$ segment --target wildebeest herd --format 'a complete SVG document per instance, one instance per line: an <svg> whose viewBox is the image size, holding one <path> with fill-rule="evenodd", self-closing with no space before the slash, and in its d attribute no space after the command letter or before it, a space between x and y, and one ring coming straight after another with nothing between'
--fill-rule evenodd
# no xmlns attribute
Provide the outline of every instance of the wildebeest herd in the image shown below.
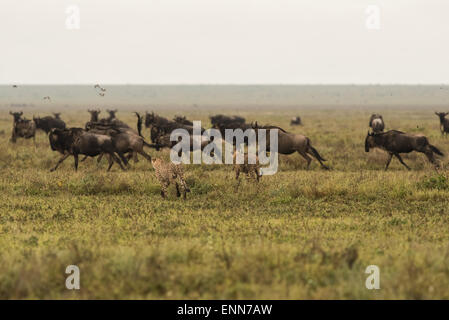
<svg viewBox="0 0 449 320"><path fill-rule="evenodd" d="M171 181L175 183L178 197L180 196L179 185L183 188L183 197L189 190L184 180L182 167L151 158L149 154L145 152L144 146L158 150L172 147L178 142L169 140L173 129L185 129L192 136L194 128L193 123L184 116L177 115L171 120L158 115L153 112L146 112L144 116L136 112L137 122L137 128L133 129L127 124L116 117L117 110L107 110L108 116L104 118L100 118L101 111L97 109L89 110L90 119L83 128L72 127L68 128L58 113L44 117L34 117L30 120L23 117L23 112L9 112L13 117L13 124L11 142L15 143L18 138L35 139L36 130L43 130L48 136L51 149L60 153L61 157L51 171L56 170L61 163L70 156L74 156L74 166L77 171L80 154L84 157L82 161L89 157L97 157L99 163L104 155L109 161L108 172L116 162L122 170L126 170L130 160L138 161L139 154L152 163L159 181L162 187L161 195L165 198L166 190ZM386 171L394 155L409 171L400 154L409 153L413 151L424 153L430 163L439 169L439 163L434 155L443 156L442 152L436 147L430 144L428 138L423 135L406 133L396 130L385 131L385 123L381 114L372 114L369 120L369 129L365 141L365 151L369 152L372 148L378 148L387 152L389 156L385 167ZM312 145L310 139L304 135L288 132L282 128L272 125L259 126L257 122L249 124L243 117L220 115L210 116L211 128L218 129L223 136L227 129L237 130L254 129L257 135L260 129L266 129L268 137L270 130L278 129L278 153L288 155L297 152L307 161L307 169L314 157L324 170L330 168L323 163L326 161ZM248 154L244 154L245 164L233 166L238 181L240 173L245 173L249 176L254 173L258 182L260 177L259 172L260 167L257 159L254 165L248 165ZM449 119L444 118L449 113L441 112L435 112L440 121L440 129L443 136L449 132ZM150 130L151 143L147 142L142 134L143 124ZM293 117L290 125L302 125L300 117ZM269 139L267 139L266 151L269 152ZM202 134L205 129L201 128Z"/></svg>

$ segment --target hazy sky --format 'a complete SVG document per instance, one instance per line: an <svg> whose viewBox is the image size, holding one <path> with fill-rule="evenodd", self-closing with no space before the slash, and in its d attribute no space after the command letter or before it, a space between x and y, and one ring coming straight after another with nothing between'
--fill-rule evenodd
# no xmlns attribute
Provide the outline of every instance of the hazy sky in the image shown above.
<svg viewBox="0 0 449 320"><path fill-rule="evenodd" d="M114 84L293 84L374 83L432 84L449 83L449 0L182 0L0 0L0 83L65 84L91 83ZM79 6L80 29L66 29L66 18L74 16L65 10L72 5ZM366 28L367 18L370 26L376 26L376 13L365 11L369 5L376 5L380 10L380 30Z"/></svg>

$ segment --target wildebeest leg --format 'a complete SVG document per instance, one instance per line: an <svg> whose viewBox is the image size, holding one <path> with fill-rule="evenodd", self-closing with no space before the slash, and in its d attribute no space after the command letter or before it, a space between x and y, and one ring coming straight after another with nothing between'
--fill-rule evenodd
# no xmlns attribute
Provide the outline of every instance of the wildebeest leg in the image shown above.
<svg viewBox="0 0 449 320"><path fill-rule="evenodd" d="M437 170L439 167L439 165L434 156L433 151L429 150L425 151L424 153L428 159L435 167Z"/></svg>
<svg viewBox="0 0 449 320"><path fill-rule="evenodd" d="M138 153L142 155L144 157L149 161L151 161L151 156L150 156L142 150L143 151L138 151Z"/></svg>
<svg viewBox="0 0 449 320"><path fill-rule="evenodd" d="M313 151L311 147L309 147L309 148L306 152L315 158L320 164L324 169L329 170L329 166L328 168L322 161L320 157L320 156L314 148Z"/></svg>
<svg viewBox="0 0 449 320"><path fill-rule="evenodd" d="M84 162L88 157L86 154L83 159L80 160L80 162Z"/></svg>
<svg viewBox="0 0 449 320"><path fill-rule="evenodd" d="M77 171L78 167L78 154L74 154L73 157L74 155L74 161L75 171Z"/></svg>
<svg viewBox="0 0 449 320"><path fill-rule="evenodd" d="M107 171L109 172L111 168L113 165L114 161L111 155L109 153L108 158L109 165Z"/></svg>
<svg viewBox="0 0 449 320"><path fill-rule="evenodd" d="M306 152L298 150L297 152L303 157L304 157L307 162L307 169L309 169L310 164L312 160L307 154Z"/></svg>
<svg viewBox="0 0 449 320"><path fill-rule="evenodd" d="M134 163L137 163L139 161L137 156L137 152L135 151L133 151L132 156L133 154Z"/></svg>
<svg viewBox="0 0 449 320"><path fill-rule="evenodd" d="M50 169L50 173L51 172L55 171L58 167L66 158L70 156L70 154L68 153L64 153L66 154L63 154L54 168Z"/></svg>
<svg viewBox="0 0 449 320"><path fill-rule="evenodd" d="M410 167L408 167L402 159L400 155L396 153L397 154L394 154L399 160L401 163L402 164L409 170L411 170Z"/></svg>
<svg viewBox="0 0 449 320"><path fill-rule="evenodd" d="M104 154L102 152L97 159L97 163L100 163Z"/></svg>
<svg viewBox="0 0 449 320"><path fill-rule="evenodd" d="M385 170L386 172L392 159L393 155L392 153L389 153L389 157L386 164Z"/></svg>
<svg viewBox="0 0 449 320"><path fill-rule="evenodd" d="M122 161L125 166L129 165L128 164L128 161L124 155L123 153L118 151L117 153L119 157ZM121 169L125 170L124 168Z"/></svg>
<svg viewBox="0 0 449 320"><path fill-rule="evenodd" d="M122 164L120 160L121 157L123 161L124 158L126 162L126 160L122 153L120 157L120 155L119 153L120 158L115 155L116 154L112 153L110 154L113 159L119 164L120 168L124 171L126 171L126 169Z"/></svg>

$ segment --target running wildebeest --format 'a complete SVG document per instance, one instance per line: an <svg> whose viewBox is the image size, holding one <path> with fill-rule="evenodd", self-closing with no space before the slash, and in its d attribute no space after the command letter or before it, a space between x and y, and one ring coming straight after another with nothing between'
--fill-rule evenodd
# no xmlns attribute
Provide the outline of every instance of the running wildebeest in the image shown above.
<svg viewBox="0 0 449 320"><path fill-rule="evenodd" d="M449 132L449 119L444 118L449 114L449 112L435 112L435 114L439 117L440 123L440 130L442 135L447 135Z"/></svg>
<svg viewBox="0 0 449 320"><path fill-rule="evenodd" d="M38 129L42 130L46 133L48 134L53 128L63 129L67 128L65 122L60 119L55 118L50 116L42 117L44 118L37 117L37 118L33 116L33 121L34 121L36 125L36 129Z"/></svg>
<svg viewBox="0 0 449 320"><path fill-rule="evenodd" d="M372 114L369 121L369 127L371 127L374 133L379 133L384 131L385 127L384 121L382 115L378 114Z"/></svg>
<svg viewBox="0 0 449 320"><path fill-rule="evenodd" d="M71 155L74 157L74 161L75 171L77 171L78 165L78 154L94 157L104 153L109 156L109 166L107 170L108 172L113 165L114 161L118 163L122 170L126 170L125 169L120 160L121 159L126 166L127 161L123 154L115 147L111 137L103 135L87 132L81 128L71 128L67 129L51 129L49 136L50 145L52 150L60 152L62 155L55 167L49 171L55 171L62 162Z"/></svg>
<svg viewBox="0 0 449 320"><path fill-rule="evenodd" d="M251 127L256 130L256 134L258 133L258 129L266 129L266 135L267 139L266 144L266 151L269 152L270 148L270 130L274 129L278 129L278 154L290 155L297 151L307 162L307 169L308 169L312 160L311 156L317 160L320 164L323 169L330 170L323 162L327 160L322 157L314 147L312 147L311 142L309 138L303 135L290 133L279 127L275 126L258 126L257 122Z"/></svg>
<svg viewBox="0 0 449 320"><path fill-rule="evenodd" d="M429 143L429 142L426 136L409 134L395 130L391 130L383 133L372 133L368 132L365 142L365 151L369 152L371 148L379 148L385 150L389 155L386 165L385 170L387 170L393 156L396 156L401 163L409 170L411 169L405 164L400 155L402 153L409 153L413 151L424 153L430 162L437 168L440 167L435 159L434 153L443 157L443 153L437 148Z"/></svg>
<svg viewBox="0 0 449 320"><path fill-rule="evenodd" d="M302 125L302 122L300 117L298 116L294 117L291 120L290 125Z"/></svg>
<svg viewBox="0 0 449 320"><path fill-rule="evenodd" d="M14 117L13 124L11 140L12 143L15 143L18 137L19 137L27 139L33 138L34 143L35 143L35 139L36 127L35 123L33 121L22 118L23 112L11 112L10 110L10 114Z"/></svg>
<svg viewBox="0 0 449 320"><path fill-rule="evenodd" d="M138 162L137 155L138 153L144 157L149 161L151 161L151 157L145 152L143 147L145 146L154 148L156 146L151 145L146 142L141 134L130 128L126 128L118 126L113 123L109 124L99 123L94 123L88 122L86 125L87 132L106 135L111 137L115 148L119 151L124 154L128 153L128 160L134 157L134 162ZM141 120L140 116L136 113L138 116L138 126L141 130ZM101 161L102 156L100 155L97 162ZM86 157L81 161L83 161L88 157Z"/></svg>

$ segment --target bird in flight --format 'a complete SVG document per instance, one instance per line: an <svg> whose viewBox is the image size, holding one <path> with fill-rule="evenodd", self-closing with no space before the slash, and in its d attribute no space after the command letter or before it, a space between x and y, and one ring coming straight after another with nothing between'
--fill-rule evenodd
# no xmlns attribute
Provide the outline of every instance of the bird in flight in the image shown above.
<svg viewBox="0 0 449 320"><path fill-rule="evenodd" d="M46 96L42 98L44 99L42 100L49 100L50 101L51 100L50 96Z"/></svg>

